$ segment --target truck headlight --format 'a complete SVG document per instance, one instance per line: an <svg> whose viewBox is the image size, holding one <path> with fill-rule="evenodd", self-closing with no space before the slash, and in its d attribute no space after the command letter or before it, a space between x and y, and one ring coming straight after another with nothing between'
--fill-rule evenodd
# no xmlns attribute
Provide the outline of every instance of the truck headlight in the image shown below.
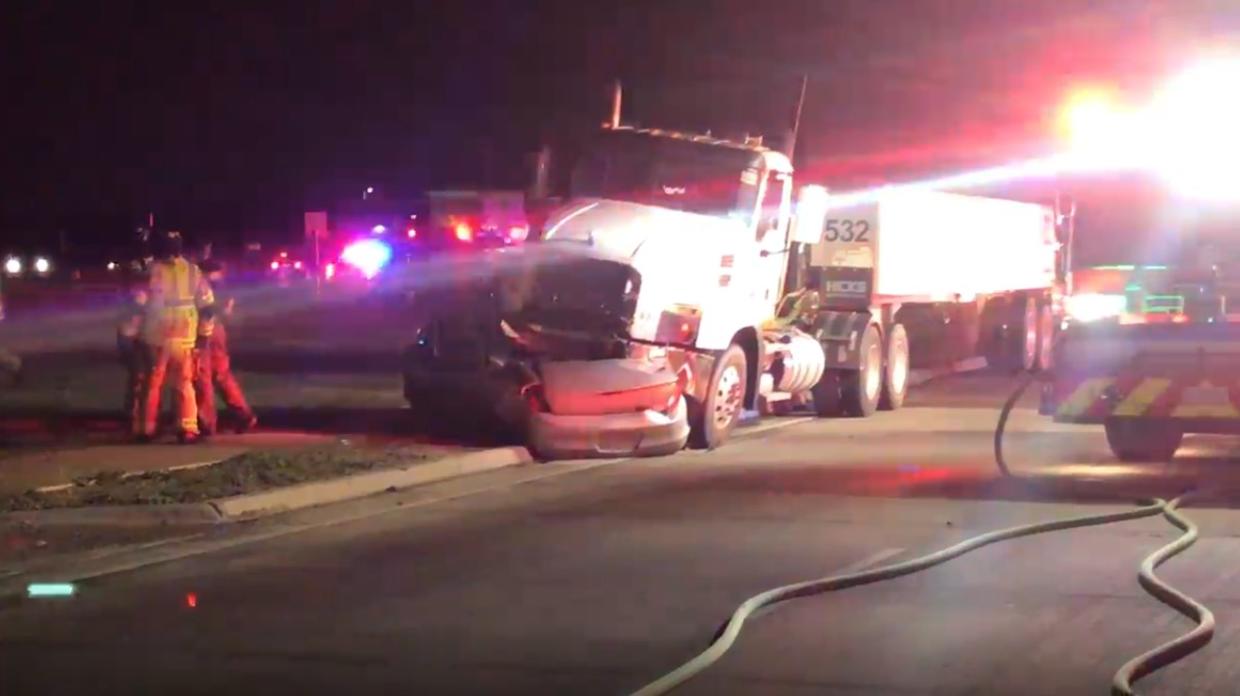
<svg viewBox="0 0 1240 696"><path fill-rule="evenodd" d="M1092 293L1072 295L1065 298L1065 311L1070 320L1086 323L1120 316L1127 310L1127 298L1123 295Z"/></svg>
<svg viewBox="0 0 1240 696"><path fill-rule="evenodd" d="M51 267L50 261L44 257L36 257L33 262L33 268L35 272L41 275L47 274L50 271Z"/></svg>
<svg viewBox="0 0 1240 696"><path fill-rule="evenodd" d="M4 270L7 275L19 275L22 271L23 265L20 259L11 255L4 261Z"/></svg>

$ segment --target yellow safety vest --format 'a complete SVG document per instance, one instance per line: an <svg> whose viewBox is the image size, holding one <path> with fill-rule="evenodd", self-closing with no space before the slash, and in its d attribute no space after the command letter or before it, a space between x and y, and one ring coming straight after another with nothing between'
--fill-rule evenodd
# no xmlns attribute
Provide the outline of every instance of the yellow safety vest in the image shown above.
<svg viewBox="0 0 1240 696"><path fill-rule="evenodd" d="M197 267L180 256L169 260L161 260L152 265L150 279L150 297L147 304L147 316L145 324L146 340L153 345L170 345L193 346L198 333L198 309L213 303L211 291Z"/></svg>

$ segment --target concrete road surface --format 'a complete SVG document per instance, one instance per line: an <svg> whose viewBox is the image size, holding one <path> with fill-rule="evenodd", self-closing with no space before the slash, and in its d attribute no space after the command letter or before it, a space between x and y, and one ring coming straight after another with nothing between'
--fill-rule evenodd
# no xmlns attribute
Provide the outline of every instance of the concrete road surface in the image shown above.
<svg viewBox="0 0 1240 696"><path fill-rule="evenodd" d="M1145 694L1235 694L1240 683L1240 555L1237 474L1226 441L1190 439L1180 460L1169 466L1129 467L1110 464L1100 432L1050 425L1028 410L1016 414L1009 449L1019 480L998 481L990 456L991 429L1010 380L985 376L945 380L920 390L910 407L867 420L806 421L740 438L719 451L640 461L557 463L503 472L328 509L221 535L186 550L211 551L84 583L73 600L28 600L0 609L0 693L625 694L698 652L737 603L769 586L906 559L987 530L1024 522L1126 508L1136 496L1176 494L1192 484L1204 490L1188 511L1203 527L1203 541L1166 567L1163 576L1214 608L1220 629L1210 647L1140 684ZM985 549L919 575L783 605L757 616L722 663L681 690L683 694L1106 694L1114 671L1131 657L1189 628L1191 624L1144 594L1135 581L1140 559L1177 534L1165 521L1154 518L1021 540Z"/></svg>

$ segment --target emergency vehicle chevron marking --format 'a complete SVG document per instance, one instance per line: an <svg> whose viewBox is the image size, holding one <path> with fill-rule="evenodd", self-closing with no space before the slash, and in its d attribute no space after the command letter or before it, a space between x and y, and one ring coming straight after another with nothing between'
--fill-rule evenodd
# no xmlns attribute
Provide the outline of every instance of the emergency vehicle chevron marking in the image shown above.
<svg viewBox="0 0 1240 696"><path fill-rule="evenodd" d="M1145 378L1137 386L1126 394L1122 402L1112 411L1112 415L1119 416L1139 416L1145 414L1156 399L1169 389L1173 384L1172 380L1164 378Z"/></svg>
<svg viewBox="0 0 1240 696"><path fill-rule="evenodd" d="M1114 384L1115 379L1110 377L1103 378L1092 378L1082 381L1073 391L1070 396L1061 402L1056 415L1062 417L1072 417L1081 415L1095 403L1099 400L1106 389Z"/></svg>
<svg viewBox="0 0 1240 696"><path fill-rule="evenodd" d="M1240 417L1240 412L1231 401L1229 390L1226 387L1207 382L1199 385L1185 388L1179 404L1172 413L1172 417L1179 418L1233 418Z"/></svg>

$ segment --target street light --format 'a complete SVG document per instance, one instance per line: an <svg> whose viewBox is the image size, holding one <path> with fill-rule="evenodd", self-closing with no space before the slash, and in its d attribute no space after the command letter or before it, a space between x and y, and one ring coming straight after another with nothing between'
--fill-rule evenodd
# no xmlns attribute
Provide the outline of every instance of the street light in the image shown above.
<svg viewBox="0 0 1240 696"><path fill-rule="evenodd" d="M373 194L375 190L373 186L368 186L364 191L362 196L363 200L368 200L369 196Z"/></svg>

